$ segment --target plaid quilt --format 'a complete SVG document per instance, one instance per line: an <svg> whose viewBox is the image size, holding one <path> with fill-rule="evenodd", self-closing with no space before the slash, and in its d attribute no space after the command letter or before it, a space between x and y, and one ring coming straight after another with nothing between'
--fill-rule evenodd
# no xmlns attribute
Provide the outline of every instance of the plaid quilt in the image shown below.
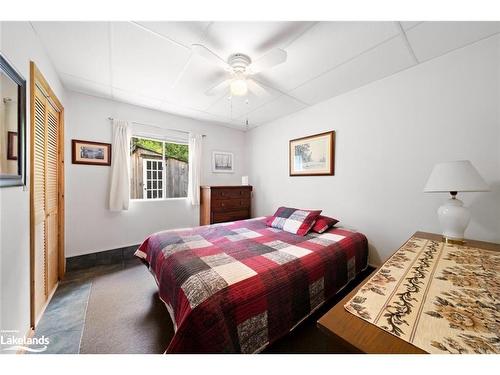
<svg viewBox="0 0 500 375"><path fill-rule="evenodd" d="M331 297L366 267L368 250L366 237L359 233L337 228L333 228L321 234L316 233L300 236L267 226L264 218L253 219L186 229L172 230L156 233L147 238L135 253L146 262L159 287L159 294L170 313L176 332L166 351L174 353L222 353L226 352L247 353L259 352L270 343L285 335L326 300Z"/></svg>

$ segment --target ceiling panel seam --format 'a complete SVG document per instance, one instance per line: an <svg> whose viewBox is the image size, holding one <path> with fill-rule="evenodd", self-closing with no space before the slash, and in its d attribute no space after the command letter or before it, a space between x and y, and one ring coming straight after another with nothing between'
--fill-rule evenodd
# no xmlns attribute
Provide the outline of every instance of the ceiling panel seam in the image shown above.
<svg viewBox="0 0 500 375"><path fill-rule="evenodd" d="M289 42L285 44L282 48L285 49L292 45L295 42L301 38L307 33L322 22L318 21L316 21L308 27L306 28L294 38L292 38Z"/></svg>
<svg viewBox="0 0 500 375"><path fill-rule="evenodd" d="M162 39L169 41L169 42L188 50L190 50L190 47L172 38L157 32L135 21L129 21L129 22L137 27L154 35Z"/></svg>
<svg viewBox="0 0 500 375"><path fill-rule="evenodd" d="M442 54L420 62L420 63L414 64L396 71L390 74L365 84L337 95L333 96L314 104L310 105L308 103L307 107L317 104L321 102L347 93L356 90L360 89L364 87L395 75L412 68L421 63L423 63L443 56L454 51L458 50L492 37L500 35L500 31L475 41L454 49L446 52ZM306 108L300 108L284 115L279 118L285 117L289 115L304 109ZM253 127L254 128L264 125L270 121L266 121ZM262 107L264 104L247 113L247 115ZM268 104L273 102L282 96L279 97L267 103ZM238 119L242 118L244 116L240 116ZM395 37L388 39L394 39Z"/></svg>
<svg viewBox="0 0 500 375"><path fill-rule="evenodd" d="M419 61L409 41L406 33L404 29L399 21L396 21L395 23L399 29L401 37L407 48L415 63L419 65Z"/></svg>
<svg viewBox="0 0 500 375"><path fill-rule="evenodd" d="M408 31L411 30L420 25L423 23L424 23L424 21L420 21L418 22L410 27L409 27L404 31ZM405 21L399 21L400 23Z"/></svg>
<svg viewBox="0 0 500 375"><path fill-rule="evenodd" d="M443 56L449 53L468 47L472 45L493 37L496 36L500 35L500 31L492 34L490 34L479 39L477 39L468 43L457 47L447 51L443 53L429 58L421 61L420 63L424 63Z"/></svg>
<svg viewBox="0 0 500 375"><path fill-rule="evenodd" d="M280 89L275 87L272 85L267 83L263 83L263 82L255 78L251 78L260 84L264 86L266 86L278 92L283 95L285 95L305 105L309 105L309 104L295 97L288 92L281 90Z"/></svg>
<svg viewBox="0 0 500 375"><path fill-rule="evenodd" d="M374 50L380 46L396 38L400 37L400 34L398 34L384 40L354 56L348 59L343 62L336 65L331 68L326 70L323 72L288 90L290 92L294 91L299 88L312 81L350 62L365 54Z"/></svg>

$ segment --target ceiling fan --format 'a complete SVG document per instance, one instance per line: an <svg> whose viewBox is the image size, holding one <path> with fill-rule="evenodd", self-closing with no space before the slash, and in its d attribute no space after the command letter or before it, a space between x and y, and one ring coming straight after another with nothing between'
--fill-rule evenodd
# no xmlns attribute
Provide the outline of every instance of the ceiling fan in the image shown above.
<svg viewBox="0 0 500 375"><path fill-rule="evenodd" d="M286 51L278 48L270 51L260 58L254 61L247 55L241 53L237 53L230 55L227 61L222 58L205 46L200 44L191 44L192 52L203 57L208 61L222 68L228 72L229 76L228 78L212 87L205 92L206 95L216 95L221 93L229 88L230 94L236 96L245 96L249 91L258 96L266 94L266 90L258 83L249 77L252 75L280 64L286 61L287 57Z"/></svg>

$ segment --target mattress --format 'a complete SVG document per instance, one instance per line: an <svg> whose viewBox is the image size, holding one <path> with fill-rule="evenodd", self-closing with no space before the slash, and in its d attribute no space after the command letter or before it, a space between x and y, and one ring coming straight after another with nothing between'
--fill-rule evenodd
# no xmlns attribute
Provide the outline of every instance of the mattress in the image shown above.
<svg viewBox="0 0 500 375"><path fill-rule="evenodd" d="M167 353L256 353L286 334L326 301L334 295L367 266L368 249L366 237L360 233L335 227L321 234L316 233L300 236L267 226L264 217L253 219L185 229L170 230L156 233L148 237L135 253L145 262L158 284L160 297L167 307L175 327L175 334L166 350Z"/></svg>

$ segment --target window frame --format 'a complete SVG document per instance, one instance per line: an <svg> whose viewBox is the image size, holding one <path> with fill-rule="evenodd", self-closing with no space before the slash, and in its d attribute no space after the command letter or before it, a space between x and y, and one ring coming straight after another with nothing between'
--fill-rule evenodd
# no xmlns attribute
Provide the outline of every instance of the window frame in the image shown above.
<svg viewBox="0 0 500 375"><path fill-rule="evenodd" d="M168 143L182 145L186 145L188 148L188 156L189 154L189 144L187 143L173 142L167 141L163 139L144 136L138 135L132 135L131 138L136 138L148 140L162 143L162 159L159 159L163 162L162 177L162 198L144 198L145 192L146 190L143 189L143 198L129 198L130 201L137 202L152 202L165 201L186 200L188 199L187 195L184 197L165 197L166 190L165 178L166 180L166 174L165 149L165 143ZM148 182L144 180L144 176L145 172L143 163L143 185ZM132 168L130 162L130 180L132 177ZM149 159L145 158L142 160L153 160L158 161L158 159ZM129 154L129 158L131 158L131 154ZM189 160L188 163L189 166Z"/></svg>

